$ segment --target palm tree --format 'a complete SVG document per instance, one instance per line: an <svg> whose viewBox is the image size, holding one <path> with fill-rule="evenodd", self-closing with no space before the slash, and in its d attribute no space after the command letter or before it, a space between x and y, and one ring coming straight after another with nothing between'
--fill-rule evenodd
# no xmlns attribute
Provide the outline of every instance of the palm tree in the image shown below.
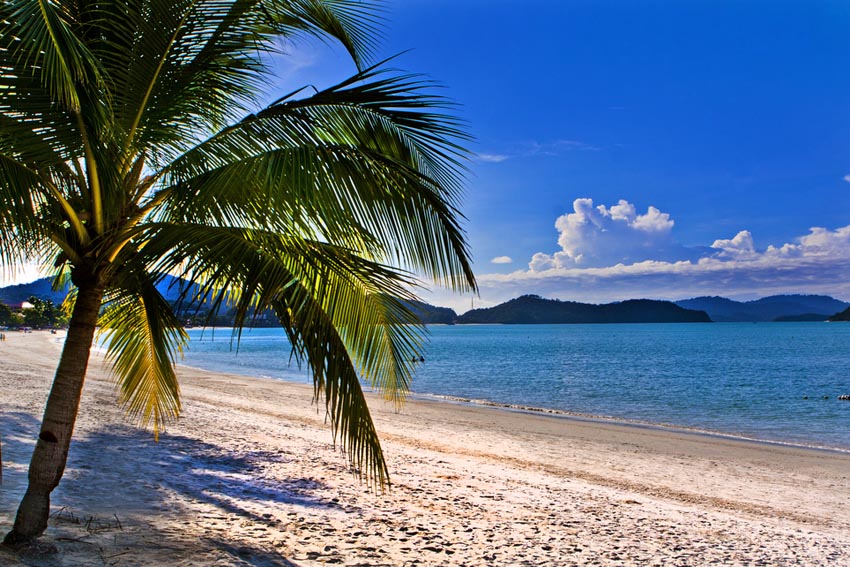
<svg viewBox="0 0 850 567"><path fill-rule="evenodd" d="M169 273L194 283L184 301L236 308L239 334L249 314L272 309L287 332L296 356L311 369L317 402L325 404L334 435L348 453L353 469L380 486L389 480L386 465L358 378L363 377L397 404L403 400L424 331L407 306L421 277L459 291L474 291L475 285L457 204L462 185L465 136L423 79L366 66L376 34L376 8L358 0L0 0L0 266L36 259L53 268L57 284L71 280L73 306L67 335L29 468L29 484L6 544L22 544L46 530L51 493L62 478L96 326L106 334L122 404L140 424L158 431L182 409L173 363L188 338L156 286ZM306 96L296 92L264 105L257 102L271 90L268 54L283 42L307 35L340 42L360 70L357 75L331 88Z"/></svg>

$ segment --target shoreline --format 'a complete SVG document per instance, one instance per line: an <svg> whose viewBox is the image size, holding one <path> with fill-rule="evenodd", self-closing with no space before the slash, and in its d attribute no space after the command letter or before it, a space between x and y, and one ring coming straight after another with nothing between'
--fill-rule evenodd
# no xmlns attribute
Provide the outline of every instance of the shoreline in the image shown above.
<svg viewBox="0 0 850 567"><path fill-rule="evenodd" d="M823 452L833 452L843 454L850 454L850 445L846 447L816 444L777 439L769 439L672 423L655 422L611 416L590 414L565 410L499 402L482 399L475 399L449 395L414 392L408 392L407 401L415 401L465 405L483 408L488 408L498 411L515 412L546 416L555 419L575 420L663 431L674 433L682 433L770 446L786 447ZM178 363L177 367L191 371L222 375L231 375L260 380L264 380L302 386L308 383L265 375L255 375L206 369L202 367ZM367 386L363 387L367 395L379 400L380 396Z"/></svg>
<svg viewBox="0 0 850 567"><path fill-rule="evenodd" d="M720 431L696 428L678 424L655 422L584 413L514 404L472 399L436 394L411 393L408 398L420 401L466 405L504 411L546 416L555 419L573 420L638 428L694 435L760 445L785 447L822 452L833 452L843 454L850 454L850 448L767 439ZM260 376L258 378L294 383L298 383L272 377Z"/></svg>
<svg viewBox="0 0 850 567"><path fill-rule="evenodd" d="M154 442L151 433L132 428L117 405L113 385L98 357L91 364L65 478L57 489L43 555L20 559L0 550L0 563L54 567L155 566L166 564L188 567L263 565L313 567L329 564L378 566L607 565L799 565L850 564L850 455L576 417L565 417L451 402L410 398L400 413L370 394L370 407L389 463L392 487L386 494L371 493L348 472L345 456L335 449L322 412L310 404L313 386L178 367L185 414ZM50 335L16 335L0 345L0 430L3 442L4 484L0 486L0 527L7 528L23 491L30 452L60 346Z"/></svg>
<svg viewBox="0 0 850 567"><path fill-rule="evenodd" d="M742 355L737 345L762 336L744 325L747 340L735 341L741 331L688 335L682 348L674 347L677 334L669 325L660 331L658 342L633 364L623 359L623 349L615 349L608 362L583 355L575 363L566 353L538 354L530 360L522 350L530 336L520 329L490 338L490 334L469 334L462 342L452 334L435 334L428 363L416 368L412 397L479 404L496 407L671 428L756 441L850 452L846 417L850 417L850 402L837 400L847 389L841 373L848 354L837 342L844 333L814 334L803 342L796 340L799 324L791 324L792 329L768 336L774 340L795 339L779 358L764 359L764 347L725 373L722 354L705 358L696 374L684 370L683 353L709 351L704 340L718 340L717 351L730 356ZM275 333L265 329L246 348L245 356L229 357L226 345L192 344L184 362L214 371L229 372L307 383L306 375L287 363L285 350L267 360L265 352L273 350ZM545 331L544 336L553 341L580 342L582 353L591 352L605 333L584 337ZM807 350L816 358L790 358L801 345L812 341L835 348ZM636 339L629 333L621 337L630 348L654 339ZM824 378L807 371L807 367L823 368ZM473 353L488 353L480 363ZM652 365L659 364L657 383ZM830 401L821 401L822 394L829 394Z"/></svg>

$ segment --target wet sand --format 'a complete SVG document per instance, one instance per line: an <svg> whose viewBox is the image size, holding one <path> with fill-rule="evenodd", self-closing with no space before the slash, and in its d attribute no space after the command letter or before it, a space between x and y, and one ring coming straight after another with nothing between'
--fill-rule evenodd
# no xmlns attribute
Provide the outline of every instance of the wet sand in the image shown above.
<svg viewBox="0 0 850 567"><path fill-rule="evenodd" d="M65 478L54 494L51 525L40 546L23 555L0 551L0 565L77 566L311 566L329 564L354 566L511 565L850 565L850 455L607 422L556 417L438 401L411 400L399 414L377 399L371 405L388 456L393 484L390 493L373 494L346 470L346 457L333 447L330 431L311 400L309 386L180 369L185 414L155 443L150 433L133 428L117 405L114 387L102 362L92 363ZM7 532L25 485L26 469L60 346L55 335L10 333L0 347L0 435L2 439L3 483L0 487L0 529Z"/></svg>

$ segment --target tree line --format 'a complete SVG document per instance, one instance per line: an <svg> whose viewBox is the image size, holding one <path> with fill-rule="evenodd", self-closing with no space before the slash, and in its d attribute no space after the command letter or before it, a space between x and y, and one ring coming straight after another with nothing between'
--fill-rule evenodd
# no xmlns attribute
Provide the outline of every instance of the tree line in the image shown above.
<svg viewBox="0 0 850 567"><path fill-rule="evenodd" d="M12 307L0 301L0 327L15 329L27 328L40 329L58 329L67 327L69 317L61 305L56 305L52 300L31 295L26 301L28 307ZM238 314L236 308L228 308L215 311L183 307L179 302L169 302L175 315L187 327L234 327L239 320L243 324L254 327L280 327L281 325L272 312Z"/></svg>
<svg viewBox="0 0 850 567"><path fill-rule="evenodd" d="M55 329L67 327L68 321L68 316L62 308L49 299L43 299L31 295L26 302L32 307L23 307L15 308L0 302L0 327L15 329L23 328L44 329Z"/></svg>

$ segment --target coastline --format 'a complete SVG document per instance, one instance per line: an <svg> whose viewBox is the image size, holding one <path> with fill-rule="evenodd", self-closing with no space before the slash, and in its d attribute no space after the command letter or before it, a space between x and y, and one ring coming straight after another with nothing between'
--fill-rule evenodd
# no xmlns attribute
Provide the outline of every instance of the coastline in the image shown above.
<svg viewBox="0 0 850 567"><path fill-rule="evenodd" d="M59 550L34 562L11 558L12 565L254 565L608 565L688 565L698 563L795 565L850 564L850 454L573 416L563 417L454 402L410 398L400 414L371 395L370 406L388 457L393 487L387 495L372 494L345 470L345 456L334 450L330 431L311 400L311 386L179 367L185 414L154 444L151 434L130 427L115 402L114 388L101 363L92 362L66 476L53 498L54 517L45 540ZM21 493L37 424L59 349L48 334L13 334L0 347L0 432L3 441L4 483L0 488L0 526L8 526Z"/></svg>
<svg viewBox="0 0 850 567"><path fill-rule="evenodd" d="M432 329L427 352L428 363L417 367L412 395L529 410L544 408L582 417L598 417L773 442L830 449L850 450L848 423L850 404L839 399L847 390L844 370L850 362L850 354L843 348L850 334L814 331L809 324L778 324L762 331L758 325L730 324L716 327L692 326L683 334L673 325L618 325L609 332L595 325L576 325L492 326L487 329ZM264 329L240 346L238 357L231 354L219 336L213 343L193 336L183 363L213 371L256 376L262 375L308 384L308 376L287 364L288 356L278 354L280 334Z"/></svg>
<svg viewBox="0 0 850 567"><path fill-rule="evenodd" d="M497 402L486 400L480 400L436 394L411 393L409 399L421 401L465 405L492 409L498 411L514 412L545 416L556 419L574 420L595 423L679 433L760 445L776 446L823 452L833 452L841 454L850 454L850 448L759 438L744 435L667 423L633 420L611 416L588 414L555 409Z"/></svg>
<svg viewBox="0 0 850 567"><path fill-rule="evenodd" d="M425 403L429 402L485 408L500 411L522 413L533 415L547 416L553 419L573 420L627 427L639 428L702 436L719 439L772 446L785 447L824 452L833 452L843 454L850 454L850 447L823 445L779 439L769 439L746 435L664 422L655 422L611 416L577 412L550 408L500 402L483 399L477 399L441 394L410 392L407 397L407 403L419 401ZM305 383L267 375L251 375L242 373L211 370L198 366L178 363L177 368L193 372L244 377L302 386ZM380 396L367 388L365 393L378 401ZM102 355L106 350L100 349L97 353Z"/></svg>

